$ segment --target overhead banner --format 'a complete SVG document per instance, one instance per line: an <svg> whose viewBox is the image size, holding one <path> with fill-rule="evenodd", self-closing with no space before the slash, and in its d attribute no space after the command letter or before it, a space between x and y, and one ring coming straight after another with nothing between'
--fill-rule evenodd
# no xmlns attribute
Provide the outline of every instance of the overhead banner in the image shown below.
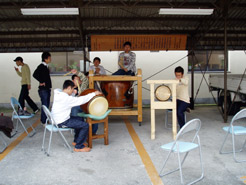
<svg viewBox="0 0 246 185"><path fill-rule="evenodd" d="M169 50L186 50L187 35L91 35L91 51L119 51L123 50L123 45L126 41L130 41L132 45L131 50L138 51L144 51L148 50L148 51Z"/></svg>

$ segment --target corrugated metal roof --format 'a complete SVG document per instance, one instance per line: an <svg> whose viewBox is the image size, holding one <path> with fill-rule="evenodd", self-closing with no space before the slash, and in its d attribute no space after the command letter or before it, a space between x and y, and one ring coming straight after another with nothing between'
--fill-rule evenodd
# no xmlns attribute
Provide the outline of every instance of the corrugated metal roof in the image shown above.
<svg viewBox="0 0 246 185"><path fill-rule="evenodd" d="M205 48L213 44L213 47L222 47L221 42L224 32L224 19L223 10L224 4L216 0L209 0L205 1L201 0L126 0L119 1L115 0L56 0L52 1L46 0L38 0L34 1L24 0L2 0L0 3L0 47L5 48L17 46L18 41L26 43L26 48L31 47L35 47L35 42L42 46L42 37L45 41L42 47L48 47L51 45L55 48L60 45L59 42L66 43L67 48L77 46L82 47L82 41L80 33L84 34L88 37L92 34L182 34L187 34L190 41L191 37L196 39L200 38ZM235 49L246 44L246 1L234 1L224 0L229 3L227 28L228 32L228 40L231 40ZM20 7L30 8L39 7L80 7L81 17L81 28L78 16L27 16L21 15ZM214 14L210 16L197 16L159 15L158 12L160 7L199 8L214 8ZM191 42L188 42L187 49L191 47ZM18 38L14 42L13 38Z"/></svg>

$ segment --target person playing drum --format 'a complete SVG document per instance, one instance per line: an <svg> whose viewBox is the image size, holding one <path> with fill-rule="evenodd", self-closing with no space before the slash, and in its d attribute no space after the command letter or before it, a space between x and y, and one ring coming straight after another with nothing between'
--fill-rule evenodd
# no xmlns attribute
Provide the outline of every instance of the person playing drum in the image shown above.
<svg viewBox="0 0 246 185"><path fill-rule="evenodd" d="M95 65L90 66L89 70L93 70L95 75L106 75L106 72L103 66L100 65L101 61L102 60L98 57L95 57L93 60L93 64Z"/></svg>
<svg viewBox="0 0 246 185"><path fill-rule="evenodd" d="M188 86L189 80L187 76L184 76L184 69L180 66L179 66L175 68L175 74L176 78L179 82L177 85L176 91L177 103L177 117L180 128L181 129L185 124L185 118L184 113L187 109L189 107L190 101L189 97Z"/></svg>
<svg viewBox="0 0 246 185"><path fill-rule="evenodd" d="M76 106L87 103L92 98L97 95L102 94L98 91L96 91L92 93L90 93L84 96L76 97L71 96L74 91L75 84L70 80L66 80L63 85L63 90L59 89L55 89L54 92L54 96L52 110L51 112L53 117L59 128L72 128L75 130L74 143L73 143L75 146L74 151L77 152L89 152L90 148L86 147L85 144L86 139L88 134L88 130L89 126L88 123L84 122L83 118L79 117L70 117L71 108L75 106Z"/></svg>
<svg viewBox="0 0 246 185"><path fill-rule="evenodd" d="M128 40L127 42L125 42L123 46L124 46L124 52L120 53L118 63L119 67L118 71L117 71L111 75L128 75L135 76L136 70L135 59L136 61L136 55L135 53L131 51L131 44Z"/></svg>
<svg viewBox="0 0 246 185"><path fill-rule="evenodd" d="M82 92L86 89L88 89L88 80L87 76L80 72L79 72L75 69L71 70L71 71L74 75L72 76L72 80L75 86L74 88L74 92L73 92L72 96L79 96L81 92ZM75 117L77 117L79 112L80 113L83 112L80 106L81 105L72 107L70 116ZM98 124L93 124L92 127L92 133L94 136L97 132L98 128Z"/></svg>

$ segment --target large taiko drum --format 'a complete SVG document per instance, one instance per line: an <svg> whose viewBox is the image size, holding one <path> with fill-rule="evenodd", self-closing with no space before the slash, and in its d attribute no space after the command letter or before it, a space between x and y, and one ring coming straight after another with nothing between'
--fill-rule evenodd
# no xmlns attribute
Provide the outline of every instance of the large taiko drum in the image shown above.
<svg viewBox="0 0 246 185"><path fill-rule="evenodd" d="M109 108L115 108L126 109L131 108L133 107L134 95L134 91L132 87L133 82L131 81L105 81L101 82L101 88L103 93L108 101L109 105Z"/></svg>
<svg viewBox="0 0 246 185"><path fill-rule="evenodd" d="M83 111L84 112L88 114L88 113L95 116L101 116L105 114L108 109L108 102L104 95L98 95L94 97L88 102L87 103L80 106ZM79 95L82 96L83 96L96 91L95 89L86 89Z"/></svg>
<svg viewBox="0 0 246 185"><path fill-rule="evenodd" d="M165 85L162 85L158 86L155 90L155 96L157 100L161 101L165 101L169 100L169 99L171 96L171 91L169 87Z"/></svg>

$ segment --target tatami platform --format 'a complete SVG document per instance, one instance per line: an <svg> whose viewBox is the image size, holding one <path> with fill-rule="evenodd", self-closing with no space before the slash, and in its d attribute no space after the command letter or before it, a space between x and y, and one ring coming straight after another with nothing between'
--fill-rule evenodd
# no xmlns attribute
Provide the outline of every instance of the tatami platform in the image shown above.
<svg viewBox="0 0 246 185"><path fill-rule="evenodd" d="M143 108L143 122L141 127L138 124L136 116L130 117L113 116L109 117L109 145L105 146L103 139L93 141L93 147L91 152L87 153L72 153L64 147L61 139L58 134L54 134L49 158L41 150L44 127L38 123L39 115L30 120L33 124L37 124L37 133L32 137L25 137L25 134L22 135L22 130L12 139L5 137L5 139L9 145L8 149L0 155L0 185L76 185L86 184L87 185L145 185L156 184L175 185L180 184L179 172L160 178L158 174L168 153L159 148L161 145L172 141L172 132L164 127L164 121L165 111L160 110L156 111L156 140L150 140L150 108ZM223 155L219 154L219 149L224 138L225 134L221 127L228 125L223 122L216 106L208 106L206 107L197 107L191 113L187 113L187 121L198 117L202 122L202 127L200 133L205 174L204 179L196 184L214 185L235 184L246 184L246 163L235 163L231 154ZM197 152L191 152L187 158L183 169L185 182L197 177L200 173L198 164L199 160ZM172 169L177 167L178 163L174 155L168 164L167 169ZM64 135L71 144L73 140L72 134L68 132ZM238 156L246 158L246 151ZM238 143L243 142L245 138L240 137ZM99 132L102 131L102 125L99 125ZM228 146L227 149L232 149Z"/></svg>

